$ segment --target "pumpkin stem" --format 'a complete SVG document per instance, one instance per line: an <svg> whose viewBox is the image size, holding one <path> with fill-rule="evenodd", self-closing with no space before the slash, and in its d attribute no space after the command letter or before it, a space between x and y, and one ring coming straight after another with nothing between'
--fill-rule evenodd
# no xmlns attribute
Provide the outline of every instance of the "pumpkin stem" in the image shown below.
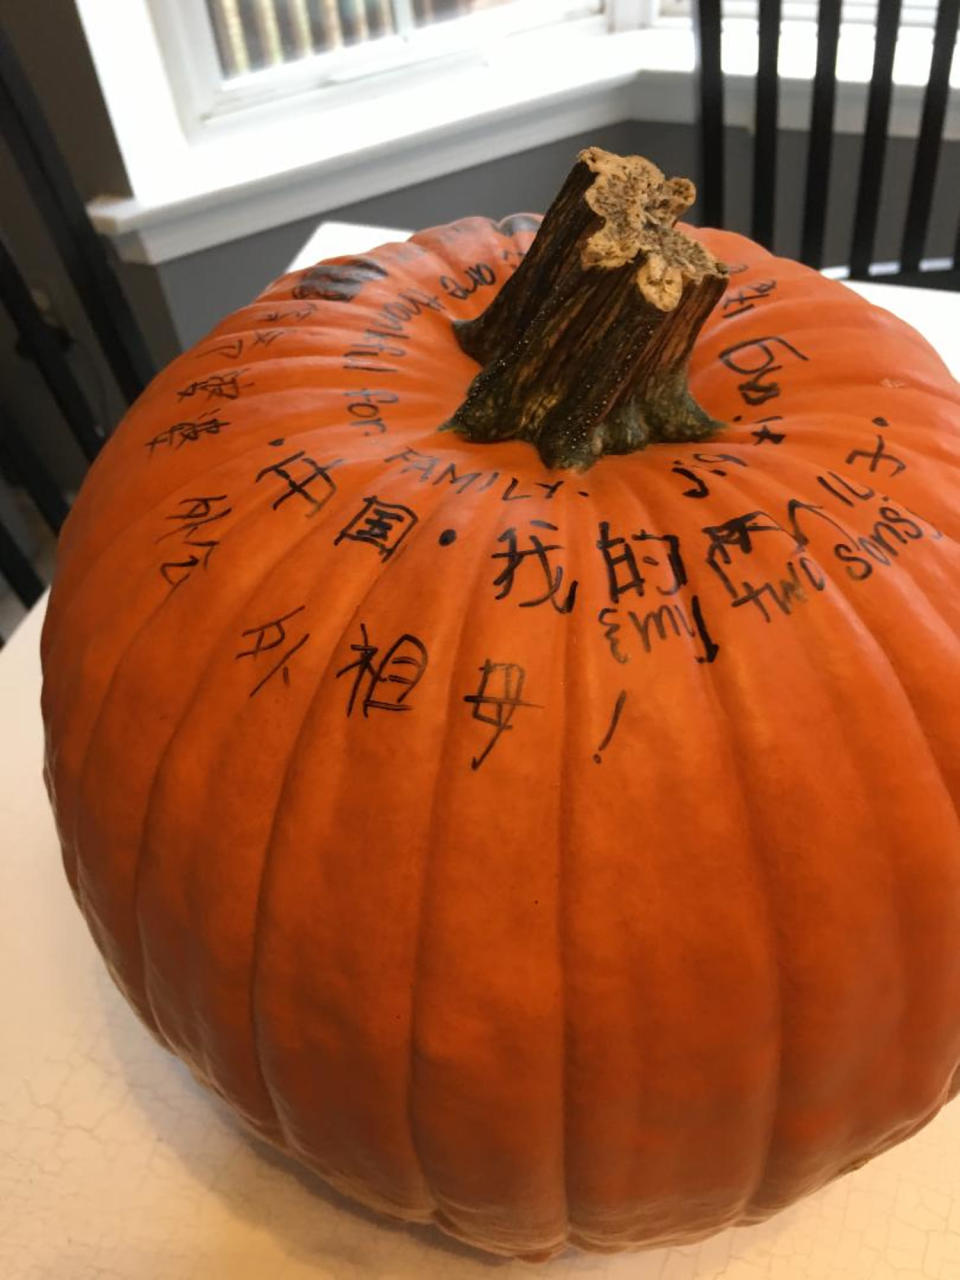
<svg viewBox="0 0 960 1280"><path fill-rule="evenodd" d="M620 157L593 147L582 150L521 265L483 314L471 321L454 322L455 335L462 349L482 366L462 403L445 426L478 443L520 438L534 444L546 466L587 468L602 454L630 452L653 442L700 440L722 426L694 402L686 385L689 358L700 327L724 290L728 271L706 249L673 225L693 202L696 189L688 179L668 178L644 157Z"/></svg>

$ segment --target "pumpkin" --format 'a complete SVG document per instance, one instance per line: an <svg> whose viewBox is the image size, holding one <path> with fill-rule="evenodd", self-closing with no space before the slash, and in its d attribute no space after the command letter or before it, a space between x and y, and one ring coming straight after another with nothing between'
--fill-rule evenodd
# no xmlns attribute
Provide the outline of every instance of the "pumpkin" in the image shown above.
<svg viewBox="0 0 960 1280"><path fill-rule="evenodd" d="M65 527L42 642L47 779L70 885L114 979L145 1024L258 1133L359 1202L400 1219L427 1222L492 1253L543 1259L571 1244L604 1251L686 1241L769 1215L916 1131L960 1086L960 392L939 358L913 330L841 286L736 234L676 226L694 191L643 160L586 150L546 218L470 218L281 278L153 380L97 459Z"/></svg>

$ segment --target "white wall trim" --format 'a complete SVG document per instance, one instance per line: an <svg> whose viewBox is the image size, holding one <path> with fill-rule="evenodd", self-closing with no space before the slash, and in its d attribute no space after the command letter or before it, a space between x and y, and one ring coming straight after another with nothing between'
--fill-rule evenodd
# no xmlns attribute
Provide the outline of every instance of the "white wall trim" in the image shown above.
<svg viewBox="0 0 960 1280"><path fill-rule="evenodd" d="M630 118L629 83L576 94L560 93L539 100L526 109L508 109L331 158L289 173L277 174L232 187L203 193L171 204L146 207L134 199L119 200L99 198L87 206L95 227L112 239L123 261L156 264L307 217L320 217L323 212L589 130Z"/></svg>

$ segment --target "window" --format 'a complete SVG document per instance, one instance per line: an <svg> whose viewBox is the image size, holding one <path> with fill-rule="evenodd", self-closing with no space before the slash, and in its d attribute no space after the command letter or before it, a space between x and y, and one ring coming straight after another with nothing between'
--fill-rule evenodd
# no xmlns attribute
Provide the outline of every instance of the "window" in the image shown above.
<svg viewBox="0 0 960 1280"><path fill-rule="evenodd" d="M352 81L378 89L405 73L409 78L483 60L489 51L507 46L512 38L536 32L598 34L653 26L688 30L695 0L146 0L183 128L189 136L248 109L287 102L299 95L325 90L345 101ZM724 25L732 47L729 70L749 73L742 61L746 43L755 39L758 0L723 0ZM900 22L912 61L917 61L916 41L930 37L938 0L904 0ZM791 42L810 43L818 7L817 0L782 0L783 18L790 38L781 42L788 65ZM861 32L876 18L877 0L843 0L844 30Z"/></svg>
<svg viewBox="0 0 960 1280"><path fill-rule="evenodd" d="M299 93L338 86L480 56L492 45L540 28L565 29L571 23L601 31L624 0L149 0L151 16L184 126L190 133L203 123L235 111L288 98Z"/></svg>
<svg viewBox="0 0 960 1280"><path fill-rule="evenodd" d="M585 0L568 6L554 5L554 15L515 0L204 0L207 17L213 28L221 73L225 79L257 70L392 37L408 41L422 28L498 9L496 28L503 33L540 21L554 21L601 11L603 0ZM453 38L470 38L469 24L461 24L462 31Z"/></svg>

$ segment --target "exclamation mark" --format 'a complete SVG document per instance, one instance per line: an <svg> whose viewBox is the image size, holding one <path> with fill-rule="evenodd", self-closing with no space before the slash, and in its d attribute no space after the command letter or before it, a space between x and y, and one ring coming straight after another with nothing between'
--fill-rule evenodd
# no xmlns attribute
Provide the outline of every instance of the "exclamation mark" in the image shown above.
<svg viewBox="0 0 960 1280"><path fill-rule="evenodd" d="M593 756L594 762L598 764L602 763L602 753L613 737L627 696L626 690L621 690L616 700L610 725Z"/></svg>

